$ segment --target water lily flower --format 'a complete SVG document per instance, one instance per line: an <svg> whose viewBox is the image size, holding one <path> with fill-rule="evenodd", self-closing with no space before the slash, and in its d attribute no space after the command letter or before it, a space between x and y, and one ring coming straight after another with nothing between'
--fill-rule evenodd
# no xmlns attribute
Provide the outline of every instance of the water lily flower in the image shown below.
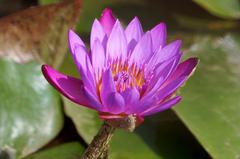
<svg viewBox="0 0 240 159"><path fill-rule="evenodd" d="M78 104L98 111L101 118L106 120L119 118L123 118L130 115L134 116L141 121L145 117L168 109L175 105L181 100L180 96L176 95L176 90L184 84L194 70L198 62L198 58L190 58L183 62L180 62L183 53L181 51L181 41L177 40L168 44L166 43L167 33L165 23L160 23L150 30L145 32L143 30L139 20L136 16L124 29L119 20L114 17L110 9L105 9L102 14L99 20L95 19L92 27L90 39L90 48L89 50L79 36L71 30L69 32L69 45L74 61L81 76L81 79L68 76L60 73L47 65L42 65L42 71L45 77L51 85L55 87L59 92L72 101Z"/></svg>

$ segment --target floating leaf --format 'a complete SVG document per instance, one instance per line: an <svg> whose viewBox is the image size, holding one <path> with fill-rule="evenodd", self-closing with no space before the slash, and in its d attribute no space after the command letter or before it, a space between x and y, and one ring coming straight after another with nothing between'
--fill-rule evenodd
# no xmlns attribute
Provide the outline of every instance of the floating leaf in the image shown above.
<svg viewBox="0 0 240 159"><path fill-rule="evenodd" d="M38 61L43 61L56 67L60 64L66 52L67 48L67 30L73 27L78 19L79 15L80 5L80 0L71 0L62 3L30 8L13 14L0 19L0 57L7 57L12 59L17 62L26 62L32 59L38 59Z"/></svg>
<svg viewBox="0 0 240 159"><path fill-rule="evenodd" d="M218 159L225 159L227 158L236 159L240 157L240 118L239 114L240 110L240 62L240 33L230 33L214 35L201 33L201 35L179 34L184 38L188 40L183 40L184 42L191 41L187 51L188 55L200 57L200 63L193 77L189 81L184 89L182 89L181 93L184 98L180 105L174 108L179 116L213 158Z"/></svg>
<svg viewBox="0 0 240 159"><path fill-rule="evenodd" d="M239 19L240 17L240 1L238 0L193 0L197 3L206 9L213 14L220 17L230 19Z"/></svg>
<svg viewBox="0 0 240 159"><path fill-rule="evenodd" d="M77 142L72 142L70 143L69 143L54 147L53 148L41 151L26 158L24 159L57 159L78 159L80 158L82 153L84 149L84 147L82 145Z"/></svg>
<svg viewBox="0 0 240 159"><path fill-rule="evenodd" d="M57 93L47 82L42 75L40 65L33 62L24 64L20 64L7 60L0 59L0 73L1 71L0 88L1 92L0 97L0 150L15 152L17 157L23 157L37 150L46 144L58 134L63 125L63 117L60 99Z"/></svg>

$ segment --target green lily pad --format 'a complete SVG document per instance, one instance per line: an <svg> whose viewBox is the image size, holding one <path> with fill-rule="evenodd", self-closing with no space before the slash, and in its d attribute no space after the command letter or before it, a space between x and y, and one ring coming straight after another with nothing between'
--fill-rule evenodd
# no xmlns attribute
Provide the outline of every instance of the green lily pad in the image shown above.
<svg viewBox="0 0 240 159"><path fill-rule="evenodd" d="M77 142L70 142L72 143L68 143L58 146L45 150L41 151L26 158L25 159L59 159L78 159L80 158L82 153L84 149L84 147L80 144Z"/></svg>
<svg viewBox="0 0 240 159"><path fill-rule="evenodd" d="M20 64L7 60L0 59L0 73L1 71L0 88L1 92L0 97L0 150L13 150L10 152L16 152L16 157L23 157L34 152L46 144L58 134L62 128L63 124L63 116L60 99L57 93L47 82L44 78L41 72L41 66L33 62L24 64Z"/></svg>
<svg viewBox="0 0 240 159"><path fill-rule="evenodd" d="M181 92L183 100L179 106L175 108L178 115L185 123L186 125L196 137L203 146L210 154L214 159L224 159L229 158L236 159L240 157L240 115L239 117L240 109L240 83L239 85L240 77L240 33L230 33L214 35L201 33L203 34L199 35L181 34L182 38L192 37L184 41L191 41L187 50L188 55L200 57L200 63L195 73Z"/></svg>
<svg viewBox="0 0 240 159"><path fill-rule="evenodd" d="M239 19L240 17L240 1L238 0L193 0L197 3L206 9L210 12L215 15L223 18L234 19Z"/></svg>

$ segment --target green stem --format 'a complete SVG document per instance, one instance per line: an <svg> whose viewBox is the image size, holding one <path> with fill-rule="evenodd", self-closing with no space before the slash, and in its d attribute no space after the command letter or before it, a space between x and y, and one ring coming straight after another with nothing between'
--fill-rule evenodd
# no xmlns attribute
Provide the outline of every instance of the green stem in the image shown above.
<svg viewBox="0 0 240 159"><path fill-rule="evenodd" d="M106 123L104 123L100 129L98 133L94 138L85 151L81 159L97 159L103 154L103 156L106 156L103 153L107 152L108 150L108 146L111 139L113 135L115 128Z"/></svg>

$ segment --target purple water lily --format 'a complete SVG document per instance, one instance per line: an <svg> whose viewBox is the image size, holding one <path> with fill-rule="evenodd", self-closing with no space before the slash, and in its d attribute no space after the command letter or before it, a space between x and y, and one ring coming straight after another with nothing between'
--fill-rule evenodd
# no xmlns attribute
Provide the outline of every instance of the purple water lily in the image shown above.
<svg viewBox="0 0 240 159"><path fill-rule="evenodd" d="M118 19L114 17L110 9L105 9L102 14L99 20L95 19L92 28L90 40L90 50L88 50L82 40L71 29L69 32L69 46L75 63L81 76L81 79L74 78L60 73L46 65L41 66L43 73L47 80L51 84L60 92L70 100L78 104L98 111L102 119L122 118L131 115L135 116L141 121L144 117L169 109L180 101L181 97L175 95L176 90L186 81L194 70L198 62L198 58L190 58L180 64L182 53L180 50L181 46L181 41L177 40L167 45L166 40L167 36L166 27L164 23L159 24L149 31L143 32L142 26L137 17L130 22L124 30Z"/></svg>

